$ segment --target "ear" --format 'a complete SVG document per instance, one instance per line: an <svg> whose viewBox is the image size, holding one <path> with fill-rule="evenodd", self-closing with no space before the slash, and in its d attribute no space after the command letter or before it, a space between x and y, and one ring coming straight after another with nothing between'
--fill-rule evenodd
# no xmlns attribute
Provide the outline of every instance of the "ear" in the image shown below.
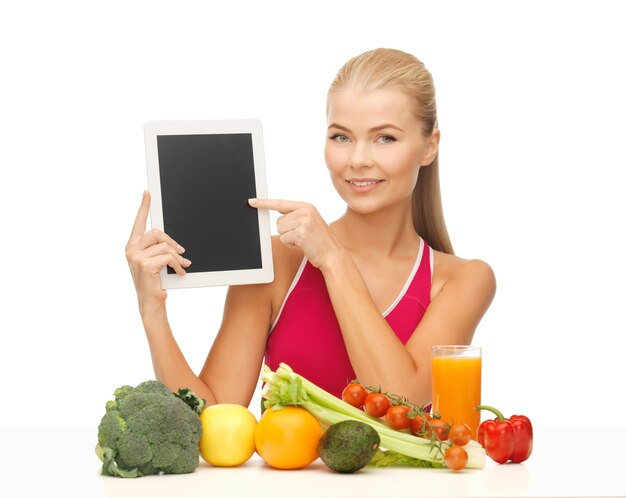
<svg viewBox="0 0 626 498"><path fill-rule="evenodd" d="M430 136L427 140L425 152L421 162L420 166L427 166L431 164L434 160L436 156L438 151L438 147L440 139L440 133L439 129L435 128Z"/></svg>

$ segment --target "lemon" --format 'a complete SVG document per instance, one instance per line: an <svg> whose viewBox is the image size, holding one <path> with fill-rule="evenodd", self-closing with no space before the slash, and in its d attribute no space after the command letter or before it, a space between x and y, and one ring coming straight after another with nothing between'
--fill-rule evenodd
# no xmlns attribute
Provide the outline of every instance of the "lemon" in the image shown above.
<svg viewBox="0 0 626 498"><path fill-rule="evenodd" d="M255 417L246 407L236 404L217 404L205 408L200 415L203 430L200 442L200 452L203 459L210 464L216 466L229 467L241 465L251 457L255 450L255 444L254 440L257 421Z"/></svg>

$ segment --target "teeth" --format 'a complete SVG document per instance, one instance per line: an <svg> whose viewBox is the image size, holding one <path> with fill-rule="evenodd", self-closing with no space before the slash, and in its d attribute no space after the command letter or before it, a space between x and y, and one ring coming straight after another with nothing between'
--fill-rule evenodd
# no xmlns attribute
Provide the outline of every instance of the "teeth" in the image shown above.
<svg viewBox="0 0 626 498"><path fill-rule="evenodd" d="M361 187L372 185L373 185L379 182L377 181L367 181L363 182L355 181L350 181L350 183L356 186Z"/></svg>

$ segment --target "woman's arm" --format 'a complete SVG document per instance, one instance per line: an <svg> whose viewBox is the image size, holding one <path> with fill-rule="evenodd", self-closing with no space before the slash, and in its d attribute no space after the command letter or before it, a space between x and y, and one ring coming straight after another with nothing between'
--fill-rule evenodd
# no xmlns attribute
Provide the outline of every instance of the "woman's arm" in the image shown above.
<svg viewBox="0 0 626 498"><path fill-rule="evenodd" d="M156 378L173 390L186 386L207 400L208 404L231 402L248 406L258 379L272 313L271 284L234 286L229 289L225 304L223 321L204 368L199 376L193 372L176 341L168 322L165 303L167 294L162 288L159 271L166 265L172 266L181 276L191 263L182 257L183 249L167 235L157 230L145 232L150 200L149 194L145 192L126 250L126 255L136 289L141 317L148 341Z"/></svg>
<svg viewBox="0 0 626 498"><path fill-rule="evenodd" d="M236 403L248 406L259 381L260 372L265 354L269 331L302 259L302 253L285 248L276 237L272 237L272 247L274 274L273 282L266 284L233 286L229 288L225 303L222 323L199 377L210 389L220 403Z"/></svg>
<svg viewBox="0 0 626 498"><path fill-rule="evenodd" d="M495 292L495 279L490 267L486 263L476 260L460 262L447 278L446 283L433 300L411 338L405 346L399 340L376 306L355 263L313 206L307 203L267 199L254 199L249 202L253 207L276 210L284 214L276 221L281 242L286 245L299 247L310 262L322 271L331 301L340 326L351 364L360 381L406 397L417 403L427 403L431 396L430 374L431 346L438 344L469 344L479 322L492 300Z"/></svg>
<svg viewBox="0 0 626 498"><path fill-rule="evenodd" d="M438 344L469 344L477 326L492 300L495 292L495 279L491 268L484 262L476 260L462 262L430 305L420 323L406 345L402 344L375 305L355 264L349 256L341 255L337 258L328 260L320 269L324 275L329 294L340 325L350 360L359 380L367 385L380 386L383 390L403 395L415 402L426 403L431 399L431 378L430 374L431 346Z"/></svg>
<svg viewBox="0 0 626 498"><path fill-rule="evenodd" d="M206 400L207 404L214 404L218 402L215 395L207 384L199 379L187 362L175 339L167 319L165 304L164 302L161 308L148 311L142 313L142 320L149 346L154 372L157 379L169 387L172 391L176 391L180 388L187 387Z"/></svg>
<svg viewBox="0 0 626 498"><path fill-rule="evenodd" d="M227 295L222 323L199 377L202 381L208 385L220 403L234 403L248 406L256 389L265 352L272 310L269 283L260 285L246 285L230 287Z"/></svg>
<svg viewBox="0 0 626 498"><path fill-rule="evenodd" d="M226 403L235 403L248 406L257 384L264 354L271 313L269 284L233 286L229 288L224 308L224 317L219 331L200 374L196 375L189 365L175 339L167 319L165 307L141 314L148 341L156 378L175 391L182 387L188 387L206 400L207 404Z"/></svg>
<svg viewBox="0 0 626 498"><path fill-rule="evenodd" d="M248 406L257 384L264 354L270 320L271 305L266 284L233 286L229 288L225 304L223 321L200 375L196 375L187 362L174 337L168 323L164 305L161 310L156 310L144 316L143 321L149 346L156 378L161 381L173 390L183 387L188 387L206 400L207 404L224 403L235 403Z"/></svg>

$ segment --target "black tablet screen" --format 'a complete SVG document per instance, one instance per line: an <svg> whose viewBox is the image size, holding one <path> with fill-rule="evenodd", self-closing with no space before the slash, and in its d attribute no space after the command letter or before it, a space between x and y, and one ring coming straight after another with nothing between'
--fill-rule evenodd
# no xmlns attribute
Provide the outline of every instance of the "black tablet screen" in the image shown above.
<svg viewBox="0 0 626 498"><path fill-rule="evenodd" d="M251 133L237 134L183 135L159 135L157 139L164 231L186 249L184 256L193 262L186 272L225 271L229 270L262 268L257 210L248 205L248 199L256 196L252 139ZM168 273L175 273L168 265Z"/></svg>

